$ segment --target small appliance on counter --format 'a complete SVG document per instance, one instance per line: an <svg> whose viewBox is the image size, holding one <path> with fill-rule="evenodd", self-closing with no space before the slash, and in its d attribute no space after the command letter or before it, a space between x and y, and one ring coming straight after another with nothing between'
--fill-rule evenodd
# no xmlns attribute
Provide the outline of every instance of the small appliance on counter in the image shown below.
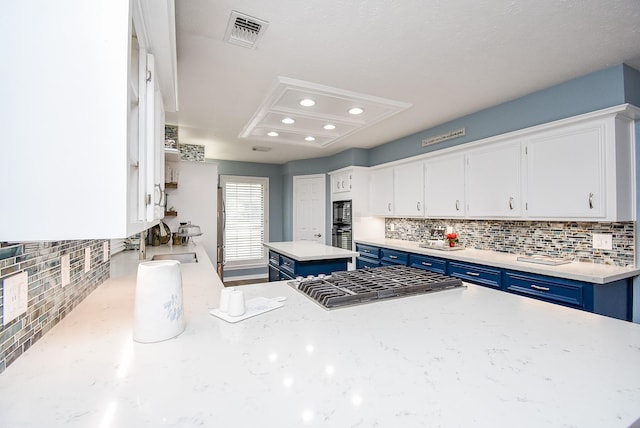
<svg viewBox="0 0 640 428"><path fill-rule="evenodd" d="M194 225L190 222L181 222L178 230L175 235L181 238L181 244L186 246L189 242L191 237L197 236L201 236L202 234L200 226Z"/></svg>

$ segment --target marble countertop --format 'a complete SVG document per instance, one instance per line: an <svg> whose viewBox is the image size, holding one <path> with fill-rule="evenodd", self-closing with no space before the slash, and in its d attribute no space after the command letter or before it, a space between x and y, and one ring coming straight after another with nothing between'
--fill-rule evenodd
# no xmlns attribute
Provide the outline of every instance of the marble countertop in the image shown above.
<svg viewBox="0 0 640 428"><path fill-rule="evenodd" d="M264 246L286 256L298 261L328 260L331 259L340 259L356 257L360 254L356 252L326 245L311 241L288 241L284 242L269 242L264 244Z"/></svg>
<svg viewBox="0 0 640 428"><path fill-rule="evenodd" d="M599 284L603 284L640 275L640 269L633 267L624 267L572 261L571 263L553 266L527 262L517 261L518 254L513 254L466 248L462 250L448 251L420 247L418 242L385 238L387 239L355 239L359 243L377 246L458 261L482 264L504 269L508 269Z"/></svg>
<svg viewBox="0 0 640 428"><path fill-rule="evenodd" d="M221 284L202 248L195 247L200 263L182 265L186 330L174 339L148 345L132 342L132 325L137 253L117 254L112 260L112 277L93 292L64 319L0 374L0 427L98 428L217 427L462 427L516 426L521 427L627 427L640 417L640 325L605 317L470 284L463 288L326 311L283 281L241 287L247 297L287 297L282 308L233 324L209 315L209 309L217 307ZM162 249L149 248L149 256Z"/></svg>

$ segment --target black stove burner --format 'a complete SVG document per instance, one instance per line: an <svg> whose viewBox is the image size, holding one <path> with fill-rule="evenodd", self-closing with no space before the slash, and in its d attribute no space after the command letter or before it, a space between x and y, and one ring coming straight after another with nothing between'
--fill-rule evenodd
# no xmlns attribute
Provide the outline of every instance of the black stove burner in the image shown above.
<svg viewBox="0 0 640 428"><path fill-rule="evenodd" d="M316 277L288 282L289 284L307 295L328 309L363 303L371 301L408 295L429 293L463 286L462 281L456 278L412 267L396 265L361 269L352 271L336 272L326 277Z"/></svg>

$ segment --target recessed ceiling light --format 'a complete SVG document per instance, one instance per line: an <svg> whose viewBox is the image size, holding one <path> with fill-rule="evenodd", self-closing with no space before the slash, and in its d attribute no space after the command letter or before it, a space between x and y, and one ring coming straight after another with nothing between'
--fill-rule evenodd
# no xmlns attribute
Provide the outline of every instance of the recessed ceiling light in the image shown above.
<svg viewBox="0 0 640 428"><path fill-rule="evenodd" d="M283 121L280 121L284 124L291 124L295 123L295 120L292 118L287 117L281 120Z"/></svg>
<svg viewBox="0 0 640 428"><path fill-rule="evenodd" d="M365 110L359 107L354 107L348 110L349 114L356 115L362 114L364 111Z"/></svg>
<svg viewBox="0 0 640 428"><path fill-rule="evenodd" d="M308 136L304 138L306 139L305 140L310 142L315 141L315 138L312 136Z"/></svg>
<svg viewBox="0 0 640 428"><path fill-rule="evenodd" d="M271 131L267 133L268 136L273 137L277 137L279 134L280 133L273 131Z"/></svg>
<svg viewBox="0 0 640 428"><path fill-rule="evenodd" d="M305 98L305 99L300 100L299 104L302 106L306 107L310 107L315 105L315 101L314 100L309 98Z"/></svg>
<svg viewBox="0 0 640 428"><path fill-rule="evenodd" d="M333 130L337 127L335 125L331 124L326 124L322 127L326 130Z"/></svg>

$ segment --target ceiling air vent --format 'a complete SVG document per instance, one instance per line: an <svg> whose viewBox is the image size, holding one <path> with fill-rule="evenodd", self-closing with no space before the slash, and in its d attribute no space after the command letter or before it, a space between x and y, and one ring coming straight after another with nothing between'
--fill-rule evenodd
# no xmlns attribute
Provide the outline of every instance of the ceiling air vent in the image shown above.
<svg viewBox="0 0 640 428"><path fill-rule="evenodd" d="M256 48L265 31L269 24L268 22L241 13L236 11L232 11L228 23L224 38L227 42L252 49Z"/></svg>

